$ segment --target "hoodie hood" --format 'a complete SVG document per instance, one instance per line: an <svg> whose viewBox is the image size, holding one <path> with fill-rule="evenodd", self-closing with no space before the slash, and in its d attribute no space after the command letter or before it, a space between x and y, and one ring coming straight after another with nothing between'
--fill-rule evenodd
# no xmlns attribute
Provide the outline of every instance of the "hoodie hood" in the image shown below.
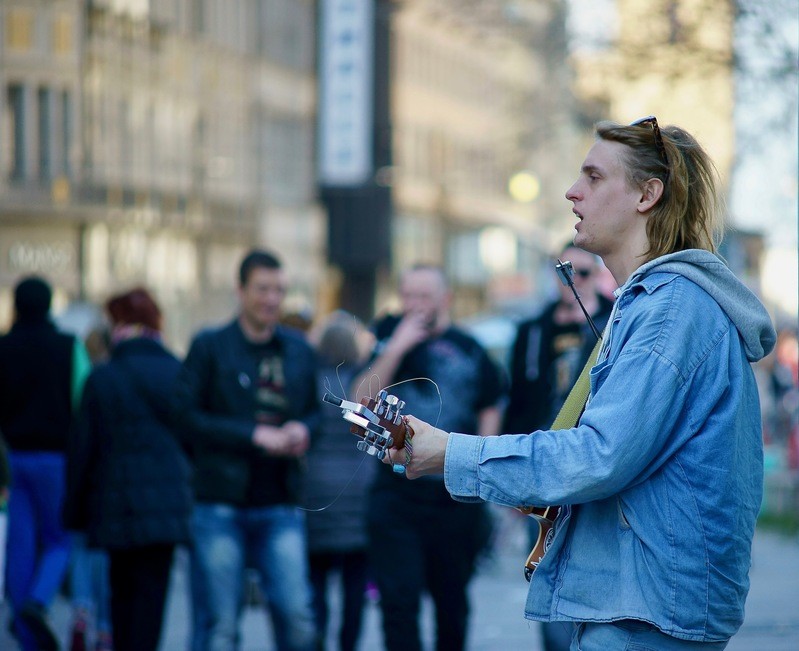
<svg viewBox="0 0 799 651"><path fill-rule="evenodd" d="M736 327L743 341L747 358L751 362L756 362L772 351L776 342L776 333L769 314L759 299L734 275L720 258L708 251L696 249L689 249L660 257L641 266L634 272L624 286L629 286L646 276L655 273L671 273L678 274L695 283L712 296Z"/></svg>

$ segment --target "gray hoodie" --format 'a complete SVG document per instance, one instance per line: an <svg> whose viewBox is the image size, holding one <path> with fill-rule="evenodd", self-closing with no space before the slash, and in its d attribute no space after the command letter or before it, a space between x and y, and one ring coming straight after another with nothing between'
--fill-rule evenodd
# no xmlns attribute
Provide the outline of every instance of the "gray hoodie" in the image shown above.
<svg viewBox="0 0 799 651"><path fill-rule="evenodd" d="M762 303L729 269L719 257L705 250L689 249L660 257L644 264L633 273L622 288L617 291L617 295L626 287L654 272L666 272L679 274L692 281L712 296L736 327L743 339L746 355L750 362L758 361L771 352L776 342L776 333L769 315Z"/></svg>

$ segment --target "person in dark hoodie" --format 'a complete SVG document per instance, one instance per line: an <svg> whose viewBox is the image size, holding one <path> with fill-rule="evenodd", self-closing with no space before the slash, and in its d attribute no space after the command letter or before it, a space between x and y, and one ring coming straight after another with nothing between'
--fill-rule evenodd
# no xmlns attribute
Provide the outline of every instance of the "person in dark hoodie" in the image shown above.
<svg viewBox="0 0 799 651"><path fill-rule="evenodd" d="M14 322L9 332L0 338L0 429L7 444L12 479L9 492L6 588L12 612L11 630L24 651L54 650L58 648L58 641L47 620L47 611L63 580L69 564L69 535L63 527L61 516L65 487L65 456L68 434L90 364L84 345L74 336L58 332L50 318L52 291L50 285L41 277L31 276L19 281L14 290Z"/></svg>
<svg viewBox="0 0 799 651"><path fill-rule="evenodd" d="M677 125L661 128L653 115L626 125L603 121L596 125L596 139L566 197L574 205L574 245L600 256L619 286L609 324L577 387L586 387L581 397L568 398L553 427L526 434L482 438L448 433L408 416L415 433L408 477L443 472L450 496L461 501L487 500L518 507L560 505L544 555L533 571L524 613L528 619L574 623L571 648L586 651L640 648L676 651L723 650L743 622L753 535L762 495L763 471L762 428L757 385L751 365L772 351L777 336L765 307L715 253L722 228L715 166L696 139Z"/></svg>
<svg viewBox="0 0 799 651"><path fill-rule="evenodd" d="M87 381L78 419L70 441L68 461L68 494L65 512L66 524L72 529L86 532L88 545L105 549L108 553L113 641L115 651L154 651L158 648L173 556L176 546L189 543L191 510L190 467L170 424L169 399L181 363L162 343L162 312L146 289L137 288L109 299L106 305L112 328L110 360L95 367Z"/></svg>

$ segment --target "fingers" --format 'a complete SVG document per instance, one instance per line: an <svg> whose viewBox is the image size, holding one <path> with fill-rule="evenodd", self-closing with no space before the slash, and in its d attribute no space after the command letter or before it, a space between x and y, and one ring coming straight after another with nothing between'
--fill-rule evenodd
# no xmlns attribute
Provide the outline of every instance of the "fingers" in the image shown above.
<svg viewBox="0 0 799 651"><path fill-rule="evenodd" d="M275 456L284 456L295 457L300 456L306 452L310 444L310 437L307 427L303 424L296 421L290 421L279 428L263 425L256 426L253 435L253 443L269 454Z"/></svg>
<svg viewBox="0 0 799 651"><path fill-rule="evenodd" d="M405 351L429 337L430 332L422 315L414 313L409 313L403 317L392 335L392 342L401 350Z"/></svg>

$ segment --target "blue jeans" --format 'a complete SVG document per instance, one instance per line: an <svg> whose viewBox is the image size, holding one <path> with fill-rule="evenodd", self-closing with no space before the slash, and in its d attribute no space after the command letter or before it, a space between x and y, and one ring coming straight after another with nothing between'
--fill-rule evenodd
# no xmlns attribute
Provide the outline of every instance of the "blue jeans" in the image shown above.
<svg viewBox="0 0 799 651"><path fill-rule="evenodd" d="M12 451L9 456L12 479L8 509L8 532L6 566L6 588L12 610L16 613L28 603L32 602L48 608L61 585L68 568L70 552L70 540L60 521L65 489L65 456L60 452L42 452ZM24 651L37 648L32 635L21 619L15 619L14 628Z"/></svg>
<svg viewBox="0 0 799 651"><path fill-rule="evenodd" d="M193 513L194 547L191 560L197 566L191 571L198 584L192 592L203 601L200 606L205 612L206 632L200 637L206 641L206 651L229 651L236 648L239 618L246 567L252 567L258 572L271 615L278 651L313 651L315 639L315 630L312 606L312 593L309 581L304 516L296 507L283 505L253 508L244 508L218 503L197 503Z"/></svg>
<svg viewBox="0 0 799 651"><path fill-rule="evenodd" d="M73 608L77 611L93 616L98 632L111 633L110 608L110 591L108 573L108 560L106 552L100 549L91 548L87 546L85 533L72 533L72 552L69 574L69 582Z"/></svg>
<svg viewBox="0 0 799 651"><path fill-rule="evenodd" d="M582 623L578 625L571 646L571 651L654 651L721 651L727 646L728 641L706 643L679 639L663 633L656 627L645 622L636 620L622 620L614 623Z"/></svg>

